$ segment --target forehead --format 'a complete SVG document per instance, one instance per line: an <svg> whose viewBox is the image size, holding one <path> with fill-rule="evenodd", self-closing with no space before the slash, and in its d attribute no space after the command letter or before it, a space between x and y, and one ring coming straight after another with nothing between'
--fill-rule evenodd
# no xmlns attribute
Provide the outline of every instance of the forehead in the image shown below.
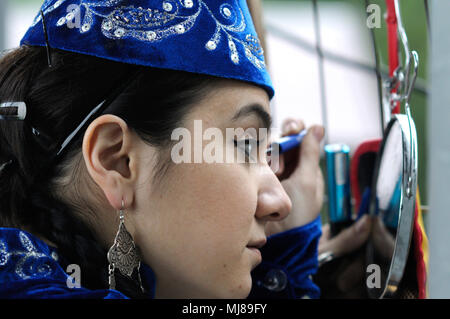
<svg viewBox="0 0 450 319"><path fill-rule="evenodd" d="M270 114L270 104L267 92L263 89L255 85L240 81L225 79L220 79L198 104L191 115L195 117L201 117L216 121L231 119L234 114L244 107L251 104L260 104L266 112Z"/></svg>

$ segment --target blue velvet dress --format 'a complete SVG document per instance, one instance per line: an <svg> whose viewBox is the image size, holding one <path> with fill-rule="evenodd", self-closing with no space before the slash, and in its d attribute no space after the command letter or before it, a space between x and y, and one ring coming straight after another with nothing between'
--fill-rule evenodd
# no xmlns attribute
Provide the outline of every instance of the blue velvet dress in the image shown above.
<svg viewBox="0 0 450 319"><path fill-rule="evenodd" d="M57 250L49 246L39 239L27 232L13 228L0 228L0 298L88 298L121 299L128 297L118 291L106 289L90 290L82 287L78 288L70 288L72 279L64 270ZM320 294L319 288L314 284L311 277L316 271L318 266L317 255L317 247L321 232L321 223L319 217L311 223L269 237L267 243L261 250L263 261L252 272L253 285L249 298L318 298ZM141 268L141 278L150 298L154 298L156 279L150 267L143 264Z"/></svg>

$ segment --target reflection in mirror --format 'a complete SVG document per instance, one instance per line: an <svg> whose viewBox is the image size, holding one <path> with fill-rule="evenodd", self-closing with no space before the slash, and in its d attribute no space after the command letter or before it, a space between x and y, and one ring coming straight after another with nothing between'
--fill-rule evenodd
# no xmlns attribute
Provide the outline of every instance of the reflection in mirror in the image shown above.
<svg viewBox="0 0 450 319"><path fill-rule="evenodd" d="M381 273L380 288L375 287L370 290L373 296L381 295L388 275L392 257L394 252L395 243L395 239L400 211L401 189L403 162L402 132L399 124L396 120L392 125L385 139L381 157L379 159L379 166L376 184L374 188L376 191L373 200L376 202L372 206L371 216L374 219L370 245L370 257L371 263L380 266Z"/></svg>
<svg viewBox="0 0 450 319"><path fill-rule="evenodd" d="M415 152L411 153L412 149L416 149L416 134L414 123L408 121L406 115L397 115L389 124L378 157L375 177L372 189L375 190L372 195L369 213L373 219L371 235L367 247L367 265L375 264L379 266L380 272L379 286L368 287L369 296L373 298L385 297L394 293L402 277L407 258L412 229L411 223L414 212L414 200L405 195L405 180L411 180L416 182L415 170L410 170L417 164Z"/></svg>
<svg viewBox="0 0 450 319"><path fill-rule="evenodd" d="M403 163L403 159L402 134L399 122L396 121L393 125L387 138L384 146L383 155L381 159L376 188L376 197L378 205L378 210L376 214L395 235L396 229L398 225L398 219L400 204Z"/></svg>

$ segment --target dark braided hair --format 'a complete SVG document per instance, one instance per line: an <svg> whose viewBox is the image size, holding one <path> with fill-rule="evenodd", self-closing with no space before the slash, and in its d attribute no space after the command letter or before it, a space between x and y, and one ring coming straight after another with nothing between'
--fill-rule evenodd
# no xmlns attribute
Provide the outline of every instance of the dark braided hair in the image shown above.
<svg viewBox="0 0 450 319"><path fill-rule="evenodd" d="M95 216L95 208L83 198L78 176L83 166L81 149L84 131L80 132L68 147L63 157L56 162L50 161L60 144L97 104L101 102L109 92L129 78L133 74L137 74L128 88L113 103L114 114L121 117L145 142L160 149L160 165L155 170L161 176L171 163L165 157L171 144L170 136L173 129L179 125L194 103L203 97L220 79L204 75L125 64L89 56L57 50L52 51L53 66L48 68L45 48L24 45L4 55L0 60L0 102L23 101L27 104L27 114L24 121L0 121L0 163L13 160L0 174L0 226L24 228L56 244L58 251L68 263L79 264L82 272L81 280L84 287L94 289L107 288L107 249L98 242L94 231L87 221L87 216ZM120 279L116 288L131 297L136 297L137 286ZM67 187L72 189L71 196L64 196ZM32 128L37 129L41 135L32 134Z"/></svg>

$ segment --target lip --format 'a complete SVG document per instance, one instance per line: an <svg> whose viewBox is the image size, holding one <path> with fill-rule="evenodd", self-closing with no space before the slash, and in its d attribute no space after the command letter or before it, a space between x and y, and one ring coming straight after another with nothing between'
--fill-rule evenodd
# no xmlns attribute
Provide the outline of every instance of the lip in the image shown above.
<svg viewBox="0 0 450 319"><path fill-rule="evenodd" d="M249 242L247 246L247 248L255 248L259 249L263 247L266 244L267 240L265 237L263 238Z"/></svg>
<svg viewBox="0 0 450 319"><path fill-rule="evenodd" d="M259 249L255 247L247 247L249 246L245 247L256 257L257 261L256 265L255 266L261 262L262 261L262 257L261 253Z"/></svg>
<svg viewBox="0 0 450 319"><path fill-rule="evenodd" d="M251 241L250 241L248 245L246 247L257 259L258 260L257 263L258 264L262 261L262 257L260 249L266 244L267 240L265 237L257 240Z"/></svg>

